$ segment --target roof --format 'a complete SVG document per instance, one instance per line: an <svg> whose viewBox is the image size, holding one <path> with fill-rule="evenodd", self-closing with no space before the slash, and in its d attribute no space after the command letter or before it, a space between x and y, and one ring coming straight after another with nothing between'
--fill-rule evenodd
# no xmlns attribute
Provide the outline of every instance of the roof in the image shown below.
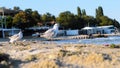
<svg viewBox="0 0 120 68"><path fill-rule="evenodd" d="M95 29L97 27L85 27L81 29L87 29L85 30L90 29Z"/></svg>
<svg viewBox="0 0 120 68"><path fill-rule="evenodd" d="M5 15L11 14L15 14L19 12L19 10L15 10L9 9L3 7L1 8L0 9L0 13L2 16L3 11Z"/></svg>
<svg viewBox="0 0 120 68"><path fill-rule="evenodd" d="M104 26L92 27L86 27L82 28L83 30L94 29L104 28L115 27L112 25L108 25L110 26Z"/></svg>

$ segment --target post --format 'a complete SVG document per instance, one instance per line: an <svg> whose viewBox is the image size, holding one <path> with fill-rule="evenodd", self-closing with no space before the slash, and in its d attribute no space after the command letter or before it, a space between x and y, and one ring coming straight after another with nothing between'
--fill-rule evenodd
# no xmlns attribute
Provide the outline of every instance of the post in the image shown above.
<svg viewBox="0 0 120 68"><path fill-rule="evenodd" d="M2 14L3 14L2 19L3 17L2 22L2 34L3 38L5 38L4 27L3 29L4 19L4 8Z"/></svg>
<svg viewBox="0 0 120 68"><path fill-rule="evenodd" d="M2 33L4 39L5 37L4 28L3 30L2 28Z"/></svg>

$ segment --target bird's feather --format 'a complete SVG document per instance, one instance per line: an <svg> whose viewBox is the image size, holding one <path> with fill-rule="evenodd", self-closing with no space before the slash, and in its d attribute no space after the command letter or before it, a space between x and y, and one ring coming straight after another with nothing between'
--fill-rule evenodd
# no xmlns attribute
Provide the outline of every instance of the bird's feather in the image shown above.
<svg viewBox="0 0 120 68"><path fill-rule="evenodd" d="M49 38L49 39L55 37L56 37L56 36L58 32L58 25L56 23L53 28L49 29L43 33L44 34L40 37Z"/></svg>
<svg viewBox="0 0 120 68"><path fill-rule="evenodd" d="M20 31L19 33L14 35L8 38L11 40L8 42L13 43L16 42L14 41L20 40L23 36L22 32Z"/></svg>

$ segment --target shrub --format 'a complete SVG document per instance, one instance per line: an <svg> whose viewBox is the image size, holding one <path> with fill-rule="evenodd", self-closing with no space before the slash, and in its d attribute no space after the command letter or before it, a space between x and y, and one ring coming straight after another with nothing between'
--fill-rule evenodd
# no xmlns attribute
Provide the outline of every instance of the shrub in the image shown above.
<svg viewBox="0 0 120 68"><path fill-rule="evenodd" d="M111 48L116 48L116 45L115 44L111 44L110 47Z"/></svg>

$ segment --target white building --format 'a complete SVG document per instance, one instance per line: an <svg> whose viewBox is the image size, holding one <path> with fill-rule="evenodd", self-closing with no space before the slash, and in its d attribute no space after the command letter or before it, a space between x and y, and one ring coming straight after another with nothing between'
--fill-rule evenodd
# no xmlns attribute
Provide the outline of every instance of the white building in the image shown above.
<svg viewBox="0 0 120 68"><path fill-rule="evenodd" d="M104 34L110 34L115 33L116 29L113 25L109 25L111 26L105 26L93 27L86 27L82 28L82 31L86 34L99 34L97 33Z"/></svg>

